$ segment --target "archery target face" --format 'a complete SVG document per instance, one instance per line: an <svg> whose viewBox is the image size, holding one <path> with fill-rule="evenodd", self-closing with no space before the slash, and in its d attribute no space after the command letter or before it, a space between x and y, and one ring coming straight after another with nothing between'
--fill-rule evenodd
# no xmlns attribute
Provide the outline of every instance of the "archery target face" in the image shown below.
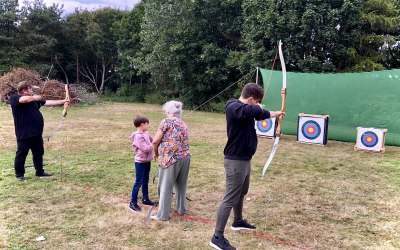
<svg viewBox="0 0 400 250"><path fill-rule="evenodd" d="M359 128L357 132L357 137L356 148L365 150L376 151L378 152L381 151L383 144L383 140L384 134L382 129L370 128Z"/></svg>
<svg viewBox="0 0 400 250"><path fill-rule="evenodd" d="M310 121L306 121L302 126L301 131L305 138L306 138L310 140L314 140L318 138L320 136L321 132L321 128L318 123L312 120L308 120Z"/></svg>
<svg viewBox="0 0 400 250"><path fill-rule="evenodd" d="M361 136L361 143L365 146L370 148L375 146L378 142L378 138L377 134L371 131L370 131L363 133Z"/></svg>
<svg viewBox="0 0 400 250"><path fill-rule="evenodd" d="M299 117L298 130L298 141L303 142L317 144L326 144L324 143L326 135L325 129L326 127L326 118L322 117L302 116Z"/></svg>
<svg viewBox="0 0 400 250"><path fill-rule="evenodd" d="M259 121L255 120L255 127L257 135L258 136L273 137L275 136L276 124L276 118L274 117L275 118L271 118Z"/></svg>

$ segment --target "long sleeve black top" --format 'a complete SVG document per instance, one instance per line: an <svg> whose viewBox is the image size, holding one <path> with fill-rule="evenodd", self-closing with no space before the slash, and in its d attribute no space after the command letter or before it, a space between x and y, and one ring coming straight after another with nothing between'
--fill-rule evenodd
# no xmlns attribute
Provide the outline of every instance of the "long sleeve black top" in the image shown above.
<svg viewBox="0 0 400 250"><path fill-rule="evenodd" d="M224 150L224 155L225 159L238 160L250 160L256 151L258 142L255 127L255 120L259 120L268 119L270 116L270 112L261 108L260 106L256 105L245 104L236 99L230 99L227 103L225 108L226 112L227 132L228 140Z"/></svg>

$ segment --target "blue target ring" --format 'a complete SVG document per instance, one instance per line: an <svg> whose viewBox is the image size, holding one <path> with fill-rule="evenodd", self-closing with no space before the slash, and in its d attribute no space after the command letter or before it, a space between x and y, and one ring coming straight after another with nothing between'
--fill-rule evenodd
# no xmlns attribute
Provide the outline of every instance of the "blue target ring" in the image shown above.
<svg viewBox="0 0 400 250"><path fill-rule="evenodd" d="M321 133L321 129L318 123L314 121L306 121L302 126L302 127L301 131L304 136L305 137L310 140L313 140L319 137Z"/></svg>
<svg viewBox="0 0 400 250"><path fill-rule="evenodd" d="M257 121L256 125L258 130L263 133L265 133L271 130L271 129L273 125L272 120L270 119L264 119L266 120Z"/></svg>
<svg viewBox="0 0 400 250"><path fill-rule="evenodd" d="M378 135L377 137L376 133L369 131L365 132L364 132L361 137L361 142L364 146L369 147L374 147L378 142Z"/></svg>

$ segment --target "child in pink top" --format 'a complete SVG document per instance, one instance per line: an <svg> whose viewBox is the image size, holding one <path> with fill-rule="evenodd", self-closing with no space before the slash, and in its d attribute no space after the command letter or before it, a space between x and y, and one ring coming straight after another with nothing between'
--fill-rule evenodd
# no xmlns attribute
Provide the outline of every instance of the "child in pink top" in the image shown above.
<svg viewBox="0 0 400 250"><path fill-rule="evenodd" d="M130 135L129 139L131 140L133 149L135 153L135 161L136 179L134 185L132 189L131 201L129 206L132 211L137 212L141 211L141 208L138 206L137 201L138 193L141 186L142 189L142 203L146 205L154 205L154 203L149 199L148 192L149 172L150 174L151 162L154 157L154 152L152 143L153 139L147 132L149 125L149 119L143 116L138 115L133 122L137 130Z"/></svg>

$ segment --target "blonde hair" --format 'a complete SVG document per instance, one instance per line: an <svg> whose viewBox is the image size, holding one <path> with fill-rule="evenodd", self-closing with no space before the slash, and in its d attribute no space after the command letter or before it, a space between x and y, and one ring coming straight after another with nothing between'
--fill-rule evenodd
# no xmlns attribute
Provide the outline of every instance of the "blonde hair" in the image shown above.
<svg viewBox="0 0 400 250"><path fill-rule="evenodd" d="M181 117L182 113L182 110L183 106L182 102L172 100L167 102L163 105L163 111L164 111L173 115L173 116L180 117Z"/></svg>

